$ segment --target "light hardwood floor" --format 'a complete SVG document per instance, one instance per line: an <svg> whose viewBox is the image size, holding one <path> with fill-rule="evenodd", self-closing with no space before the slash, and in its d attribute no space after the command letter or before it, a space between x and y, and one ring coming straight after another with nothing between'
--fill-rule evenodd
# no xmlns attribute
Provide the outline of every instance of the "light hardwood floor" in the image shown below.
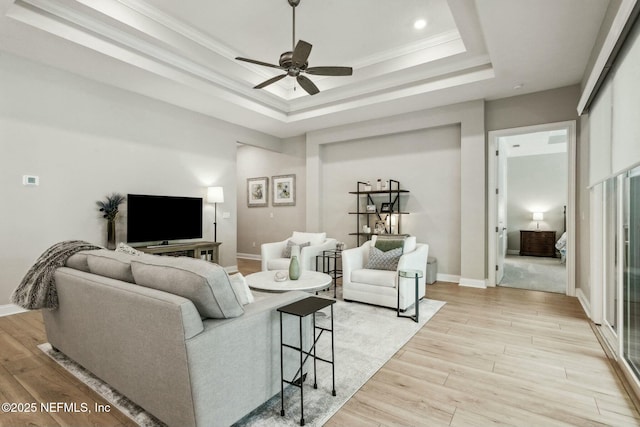
<svg viewBox="0 0 640 427"><path fill-rule="evenodd" d="M459 287L453 284L438 283L427 288L428 297L448 302L371 380L367 382L326 425L333 426L369 426L396 425L419 426L529 426L594 425L627 426L640 425L640 417L594 334L576 299L560 295L515 289L495 288L485 290ZM0 318L0 402L64 402L107 403L42 353L35 345L47 341L39 311ZM116 410L108 414L34 413L24 415L0 413L0 426L92 426L134 425ZM259 270L259 262L238 260L239 270L246 274ZM390 321L398 321L391 314Z"/></svg>

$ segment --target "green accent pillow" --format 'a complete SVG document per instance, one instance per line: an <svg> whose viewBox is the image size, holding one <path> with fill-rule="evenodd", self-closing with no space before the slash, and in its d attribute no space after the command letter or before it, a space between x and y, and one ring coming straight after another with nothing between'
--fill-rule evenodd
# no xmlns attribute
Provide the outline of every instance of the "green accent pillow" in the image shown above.
<svg viewBox="0 0 640 427"><path fill-rule="evenodd" d="M394 249L403 248L404 244L404 239L396 239L398 238L390 239L385 238L381 239L379 236L376 240L375 247L383 252L387 252Z"/></svg>

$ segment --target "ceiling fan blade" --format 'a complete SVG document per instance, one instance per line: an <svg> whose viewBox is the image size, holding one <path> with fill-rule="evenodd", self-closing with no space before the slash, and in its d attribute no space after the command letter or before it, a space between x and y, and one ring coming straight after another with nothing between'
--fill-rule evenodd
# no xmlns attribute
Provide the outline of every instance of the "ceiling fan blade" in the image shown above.
<svg viewBox="0 0 640 427"><path fill-rule="evenodd" d="M269 85L278 81L287 76L287 74L282 74L284 75L280 75L267 80L254 87L254 89L260 89L265 87Z"/></svg>
<svg viewBox="0 0 640 427"><path fill-rule="evenodd" d="M306 73L314 75L333 76L351 76L353 72L351 67L324 66L323 66L317 67L312 67L305 70Z"/></svg>
<svg viewBox="0 0 640 427"><path fill-rule="evenodd" d="M302 40L299 40L294 49L292 56L292 63L294 67L301 68L306 63L312 49L312 45Z"/></svg>
<svg viewBox="0 0 640 427"><path fill-rule="evenodd" d="M281 66L268 63L251 59L239 57L234 58L238 60L255 64L263 66L275 68L284 70L286 68L281 67Z"/></svg>
<svg viewBox="0 0 640 427"><path fill-rule="evenodd" d="M306 77L302 75L298 75L297 80L300 85L305 91L311 95L315 95L315 94L319 93L319 89L317 87L311 80Z"/></svg>

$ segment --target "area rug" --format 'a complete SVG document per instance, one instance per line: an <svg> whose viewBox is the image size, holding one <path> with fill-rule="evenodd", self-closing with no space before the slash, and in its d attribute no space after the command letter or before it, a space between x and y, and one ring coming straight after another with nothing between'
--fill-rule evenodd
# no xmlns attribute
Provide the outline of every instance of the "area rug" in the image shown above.
<svg viewBox="0 0 640 427"><path fill-rule="evenodd" d="M426 299L420 302L420 322L416 323L408 318L397 318L394 310L362 304L337 301L334 307L336 397L332 396L331 366L321 362L317 362L317 389L313 388L313 374L309 374L304 386L304 409L306 426L322 426L370 378L443 306L444 302ZM140 426L162 426L159 421L61 353L55 350L47 343L37 346L44 352L84 383L90 387ZM288 426L300 425L300 389L288 386L285 392L285 417L280 416L281 399L278 394L238 422L236 427ZM317 355L330 359L330 335L322 336L318 344ZM318 325L329 326L328 308L323 311L327 314L316 317Z"/></svg>
<svg viewBox="0 0 640 427"><path fill-rule="evenodd" d="M500 285L501 286L540 291L560 293L566 293L566 265L561 263L559 258L554 258L523 256L514 255L505 257L504 264L504 275Z"/></svg>

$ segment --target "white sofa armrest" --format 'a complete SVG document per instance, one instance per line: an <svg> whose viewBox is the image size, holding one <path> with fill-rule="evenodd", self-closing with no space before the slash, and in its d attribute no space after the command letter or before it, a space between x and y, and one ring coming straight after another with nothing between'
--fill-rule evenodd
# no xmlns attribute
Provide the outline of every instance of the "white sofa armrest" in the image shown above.
<svg viewBox="0 0 640 427"><path fill-rule="evenodd" d="M309 270L315 270L315 257L322 254L324 250L331 250L336 248L336 239L331 238L327 238L322 244L313 246L309 246L302 248L300 255L301 269L302 271Z"/></svg>
<svg viewBox="0 0 640 427"><path fill-rule="evenodd" d="M277 258L282 258L282 254L284 249L285 249L287 240L279 242L267 243L261 244L261 265L262 271L268 271L267 265L269 260Z"/></svg>
<svg viewBox="0 0 640 427"><path fill-rule="evenodd" d="M426 272L428 253L428 244L417 244L415 250L408 253L402 255L399 260L397 270L418 270L422 272L424 277Z"/></svg>
<svg viewBox="0 0 640 427"><path fill-rule="evenodd" d="M370 245L370 241L366 241L362 246L344 250L342 254L343 285L351 283L351 275L353 271L364 268L365 253L369 251Z"/></svg>

